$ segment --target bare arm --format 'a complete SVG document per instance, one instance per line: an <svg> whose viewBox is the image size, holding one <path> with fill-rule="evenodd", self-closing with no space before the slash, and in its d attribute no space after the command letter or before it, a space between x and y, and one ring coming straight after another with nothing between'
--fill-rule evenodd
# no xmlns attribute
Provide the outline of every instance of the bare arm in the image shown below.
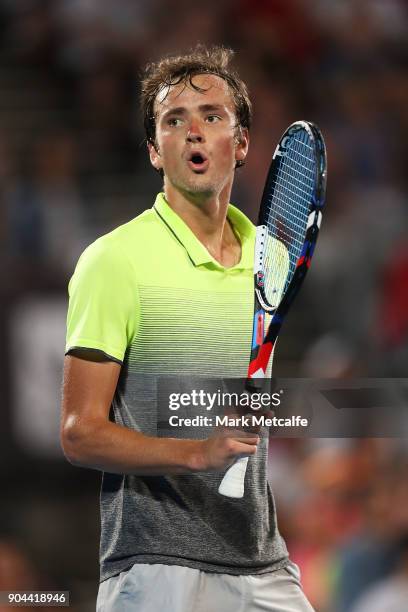
<svg viewBox="0 0 408 612"><path fill-rule="evenodd" d="M95 361L96 355L84 351L78 356L69 355L65 359L62 411L61 436L62 447L67 458L71 463L113 473L128 474L155 475L189 473L200 471L223 470L231 464L237 456L250 455L255 453L259 440L258 436L244 435L237 437L229 437L217 435L202 441L192 440L166 439L151 437L109 421L109 411L118 381L121 365L109 360Z"/></svg>

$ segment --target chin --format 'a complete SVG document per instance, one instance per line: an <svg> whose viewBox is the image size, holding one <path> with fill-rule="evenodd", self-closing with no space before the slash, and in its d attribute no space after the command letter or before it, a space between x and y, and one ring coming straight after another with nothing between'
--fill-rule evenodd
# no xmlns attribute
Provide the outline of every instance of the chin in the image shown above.
<svg viewBox="0 0 408 612"><path fill-rule="evenodd" d="M203 183L196 183L189 185L189 191L192 193L200 193L210 195L215 195L218 191L214 185L209 183Z"/></svg>
<svg viewBox="0 0 408 612"><path fill-rule="evenodd" d="M190 179L183 184L179 183L175 185L177 188L186 193L195 194L195 195L200 194L210 196L217 194L220 190L217 185L207 179L201 175L198 176Z"/></svg>

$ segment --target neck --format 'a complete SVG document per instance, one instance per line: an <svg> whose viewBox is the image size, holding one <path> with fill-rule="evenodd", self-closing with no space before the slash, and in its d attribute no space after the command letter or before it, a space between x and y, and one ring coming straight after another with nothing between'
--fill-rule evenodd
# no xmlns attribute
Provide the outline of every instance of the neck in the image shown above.
<svg viewBox="0 0 408 612"><path fill-rule="evenodd" d="M228 204L231 191L231 184L227 185L219 194L197 193L184 192L176 188L165 177L164 190L166 199L171 208L179 215L214 258L227 268L239 262L241 255L241 248L240 243L227 219Z"/></svg>

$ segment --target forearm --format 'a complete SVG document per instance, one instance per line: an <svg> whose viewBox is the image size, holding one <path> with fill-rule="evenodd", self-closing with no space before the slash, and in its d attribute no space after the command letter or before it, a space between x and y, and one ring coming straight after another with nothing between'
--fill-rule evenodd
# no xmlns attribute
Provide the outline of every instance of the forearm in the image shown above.
<svg viewBox="0 0 408 612"><path fill-rule="evenodd" d="M148 475L164 475L192 473L203 469L202 460L202 441L185 440L151 437L109 421L89 423L85 425L67 428L62 434L62 444L65 454L69 461L75 465L96 469L112 473Z"/></svg>

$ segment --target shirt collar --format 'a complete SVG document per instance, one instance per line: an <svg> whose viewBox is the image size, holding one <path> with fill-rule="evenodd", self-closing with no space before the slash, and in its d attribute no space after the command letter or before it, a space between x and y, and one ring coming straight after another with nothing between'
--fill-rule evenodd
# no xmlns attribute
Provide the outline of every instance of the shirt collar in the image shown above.
<svg viewBox="0 0 408 612"><path fill-rule="evenodd" d="M170 206L165 198L164 193L158 193L153 207L163 222L166 224L186 250L195 266L206 265L224 270L253 269L255 231L255 227L247 217L238 209L229 203L228 207L227 216L240 240L242 249L240 262L231 268L226 268L216 261L205 247L198 239L188 226Z"/></svg>

